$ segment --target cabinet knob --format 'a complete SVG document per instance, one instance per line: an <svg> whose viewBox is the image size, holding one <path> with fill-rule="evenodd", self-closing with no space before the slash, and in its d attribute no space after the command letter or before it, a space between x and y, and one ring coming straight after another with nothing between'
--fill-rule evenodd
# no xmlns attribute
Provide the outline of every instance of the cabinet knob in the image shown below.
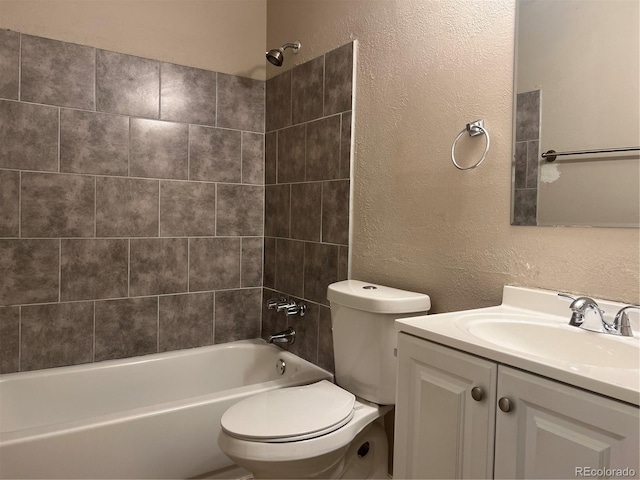
<svg viewBox="0 0 640 480"><path fill-rule="evenodd" d="M476 386L471 389L471 394L472 398L476 401L480 401L483 399L484 393L482 389L482 388Z"/></svg>
<svg viewBox="0 0 640 480"><path fill-rule="evenodd" d="M507 397L503 397L499 399L498 404L499 407L501 411L506 412L510 412L512 407L510 401Z"/></svg>

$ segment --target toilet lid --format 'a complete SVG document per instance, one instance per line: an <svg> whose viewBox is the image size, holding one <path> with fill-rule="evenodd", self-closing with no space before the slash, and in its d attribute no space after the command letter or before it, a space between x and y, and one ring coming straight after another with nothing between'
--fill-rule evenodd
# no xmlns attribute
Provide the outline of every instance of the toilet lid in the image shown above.
<svg viewBox="0 0 640 480"><path fill-rule="evenodd" d="M313 438L336 430L350 421L354 413L355 396L326 380L323 380L314 384L273 390L252 396L237 403L228 409L221 418L222 429L230 435L242 439L266 442L287 442Z"/></svg>

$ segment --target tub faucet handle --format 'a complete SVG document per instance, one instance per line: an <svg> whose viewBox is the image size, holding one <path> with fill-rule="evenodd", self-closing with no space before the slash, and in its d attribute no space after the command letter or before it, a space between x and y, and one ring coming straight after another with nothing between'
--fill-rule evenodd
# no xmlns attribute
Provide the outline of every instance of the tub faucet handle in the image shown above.
<svg viewBox="0 0 640 480"><path fill-rule="evenodd" d="M287 301L286 298L282 297L283 298L272 298L267 301L267 308L269 309L273 309L277 308L280 303L283 303Z"/></svg>
<svg viewBox="0 0 640 480"><path fill-rule="evenodd" d="M285 311L292 307L296 307L296 303L292 301L286 299L282 299L282 301L277 304L276 309L277 312Z"/></svg>
<svg viewBox="0 0 640 480"><path fill-rule="evenodd" d="M296 315L300 315L301 317L305 315L307 309L306 305L301 303L299 304L293 301L293 305L288 307L285 311L286 311L287 316Z"/></svg>

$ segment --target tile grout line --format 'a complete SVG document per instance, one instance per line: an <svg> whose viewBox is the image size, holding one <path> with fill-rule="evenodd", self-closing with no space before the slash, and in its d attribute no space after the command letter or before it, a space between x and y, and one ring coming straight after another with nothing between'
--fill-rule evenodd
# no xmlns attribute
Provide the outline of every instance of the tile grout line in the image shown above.
<svg viewBox="0 0 640 480"><path fill-rule="evenodd" d="M94 239L97 238L97 177L94 177L94 236L93 234Z"/></svg>
<svg viewBox="0 0 640 480"><path fill-rule="evenodd" d="M131 175L131 131L132 127L131 123L131 117L127 115L128 129L128 136L127 140L128 144L128 156L127 163L128 161L127 170L127 174L126 178L132 178Z"/></svg>
<svg viewBox="0 0 640 480"><path fill-rule="evenodd" d="M288 227L288 237L291 237L292 223L292 185L288 183L289 198Z"/></svg>
<svg viewBox="0 0 640 480"><path fill-rule="evenodd" d="M159 352L160 332L160 298L161 297L157 296L157 319L156 346L156 353Z"/></svg>
<svg viewBox="0 0 640 480"><path fill-rule="evenodd" d="M275 130L269 132L224 126L220 126L200 123L193 123L175 120L162 119L137 115L125 114L117 112L98 110L92 110L74 107L20 100L0 97L0 102L17 103L25 105L29 105L75 111L99 115L105 115L115 117L125 117L142 120L148 120L165 123L169 123L179 125L194 126L208 129L212 129L236 132L243 132L264 135L267 133L273 133ZM292 126L298 126L316 121L323 117L318 118L282 128L283 130ZM339 115L341 113L330 115L332 116Z"/></svg>
<svg viewBox="0 0 640 480"><path fill-rule="evenodd" d="M289 94L290 98L290 102L289 117L291 125L289 126L293 126L294 122L293 121L293 71L294 71L296 67L294 66L293 68L289 70L290 86L289 84L290 90Z"/></svg>
<svg viewBox="0 0 640 480"><path fill-rule="evenodd" d="M158 64L158 120L162 120L162 63L164 62L159 61Z"/></svg>
<svg viewBox="0 0 640 480"><path fill-rule="evenodd" d="M18 332L18 371L22 371L22 305L18 306L19 319Z"/></svg>
<svg viewBox="0 0 640 480"><path fill-rule="evenodd" d="M323 112L322 118L326 118L326 111L327 109L325 100L326 88L326 54L323 54L322 59L323 57L323 70L322 91L322 98Z"/></svg>
<svg viewBox="0 0 640 480"><path fill-rule="evenodd" d="M118 297L92 298L73 300L58 301L54 300L47 302L21 304L9 305L2 308L17 307L46 306L49 305L60 305L84 303L92 302L93 303L130 300L135 299L144 299L160 297L165 297L189 295L222 292L232 292L240 290L254 290L263 287L259 286L249 286L245 287L238 287L224 288L213 290L200 290L189 292L184 291L167 293L160 293L141 295L129 297L128 296Z"/></svg>
<svg viewBox="0 0 640 480"><path fill-rule="evenodd" d="M243 238L239 236L239 286L242 287L242 273L243 267L242 269L243 263Z"/></svg>
<svg viewBox="0 0 640 480"><path fill-rule="evenodd" d="M218 237L217 227L218 219L218 185L216 182L215 187L215 191L214 212L214 216L215 214L214 221L214 237Z"/></svg>
<svg viewBox="0 0 640 480"><path fill-rule="evenodd" d="M305 125L304 144L304 179L305 183L308 179L307 178L307 154L308 134L308 127L309 126Z"/></svg>
<svg viewBox="0 0 640 480"><path fill-rule="evenodd" d="M164 236L160 237L154 236L141 237L137 236L129 237L45 237L2 237L2 240L83 240L87 241L100 240L148 240L171 239L227 239L250 238L263 238L263 236L257 235L232 236L230 235L216 236L210 235L208 236ZM342 247L350 247L346 244L333 242L323 242L316 240L308 240L297 238L279 236L265 235L264 238L279 239L295 242L305 242Z"/></svg>
<svg viewBox="0 0 640 480"><path fill-rule="evenodd" d="M302 272L302 296L304 300L306 296L305 288L306 286L305 277L304 272L305 274L306 255L306 242L304 242L303 247L303 251Z"/></svg>
<svg viewBox="0 0 640 480"><path fill-rule="evenodd" d="M191 135L192 125L190 124L188 125L187 138L187 181L191 181L191 169L190 158L192 134Z"/></svg>
<svg viewBox="0 0 640 480"><path fill-rule="evenodd" d="M215 115L215 119L214 126L217 127L218 125L218 93L219 89L218 80L218 72L214 72L216 73L216 82L215 80L216 85L216 89L215 108L216 112Z"/></svg>
<svg viewBox="0 0 640 480"><path fill-rule="evenodd" d="M240 139L240 181L242 185L244 183L243 172L244 151L243 147L244 137L244 132L241 132Z"/></svg>
<svg viewBox="0 0 640 480"><path fill-rule="evenodd" d="M338 148L339 157L338 176L341 177L343 176L343 168L342 164L343 154L342 150L343 146L342 137L343 120L343 116L344 115L340 114L339 125L339 133L338 137L339 143L339 150Z"/></svg>
<svg viewBox="0 0 640 480"><path fill-rule="evenodd" d="M21 102L22 88L22 39L23 35L21 32L19 35L19 51L18 60L19 58L18 65L18 100L16 101Z"/></svg>
<svg viewBox="0 0 640 480"><path fill-rule="evenodd" d="M126 237L122 236L102 236L94 237L90 236L78 237L71 237L67 236L57 237L0 237L4 240L15 239L46 240L57 240L61 239L66 240L96 240L100 239L105 240L149 239L183 239L190 238L213 239L217 238L222 239L236 239L241 237L260 238L265 235L251 234L247 234L245 235L222 235L218 236L214 235L164 235L159 237L157 236L130 236ZM267 237L275 237L267 235ZM337 245L345 245L343 244L336 244Z"/></svg>
<svg viewBox="0 0 640 480"><path fill-rule="evenodd" d="M98 110L97 103L97 80L98 76L97 71L97 50L99 50L95 47L93 48L94 64L94 76L93 95L93 99L94 109L97 113Z"/></svg>
<svg viewBox="0 0 640 480"><path fill-rule="evenodd" d="M95 362L96 350L96 302L95 300L91 303L93 303L93 350L92 361Z"/></svg>
<svg viewBox="0 0 640 480"><path fill-rule="evenodd" d="M22 181L22 171L18 171L19 175L18 196L18 238L22 238Z"/></svg>
<svg viewBox="0 0 640 480"><path fill-rule="evenodd" d="M215 313L216 295L214 290L212 293L213 302L212 303L212 344L215 344Z"/></svg>
<svg viewBox="0 0 640 480"><path fill-rule="evenodd" d="M38 170L1 167L0 168L1 171L13 171L33 174L79 176L116 179L124 180L126 179L135 180L156 181L160 180L165 182L184 183L194 183L211 185L216 184L240 186L244 186L261 187L266 186L255 183L246 183L225 181L213 180L191 180L187 178L146 177L122 175L113 175L94 173L72 172L63 172L51 170ZM312 180L308 182L349 180L346 178L335 178L337 179L316 180ZM289 183L307 183L305 180L298 182L286 182ZM275 184L267 184L270 185L277 185Z"/></svg>
<svg viewBox="0 0 640 480"><path fill-rule="evenodd" d="M127 297L125 298L131 298L130 295L131 273L131 238L128 238L127 241L128 245L127 262Z"/></svg>
<svg viewBox="0 0 640 480"><path fill-rule="evenodd" d="M58 112L57 125L57 156L58 172L62 171L61 170L61 147L60 143L61 135L61 108L57 107Z"/></svg>
<svg viewBox="0 0 640 480"><path fill-rule="evenodd" d="M161 180L158 180L158 229L158 233L157 237L160 238L161 234Z"/></svg>
<svg viewBox="0 0 640 480"><path fill-rule="evenodd" d="M62 240L61 238L57 240L59 240L58 247L58 262L59 260L58 269L58 303L62 302L61 301L61 270L62 266L61 261L61 244Z"/></svg>

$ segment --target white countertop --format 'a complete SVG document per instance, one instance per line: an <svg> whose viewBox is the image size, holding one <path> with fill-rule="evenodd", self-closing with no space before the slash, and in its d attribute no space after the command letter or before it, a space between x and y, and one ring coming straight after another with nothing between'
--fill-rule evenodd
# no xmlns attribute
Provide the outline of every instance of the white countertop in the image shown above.
<svg viewBox="0 0 640 480"><path fill-rule="evenodd" d="M521 369L610 397L640 406L640 346L638 310L628 310L634 335L628 338L593 332L568 325L571 314L569 307L571 300L558 297L557 292L506 286L503 295L503 303L499 306L464 311L414 317L395 320L396 328L403 332L503 364ZM599 305L605 312L605 319L611 323L616 312L625 305L609 301L596 299ZM590 325L597 326L593 317L588 319ZM489 329L482 330L484 325L489 325ZM500 328L501 325L515 328Z"/></svg>

